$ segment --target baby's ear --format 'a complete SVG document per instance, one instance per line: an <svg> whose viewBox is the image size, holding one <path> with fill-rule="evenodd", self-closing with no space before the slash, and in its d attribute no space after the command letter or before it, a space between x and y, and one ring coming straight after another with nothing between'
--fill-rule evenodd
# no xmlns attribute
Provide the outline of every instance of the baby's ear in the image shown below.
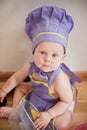
<svg viewBox="0 0 87 130"><path fill-rule="evenodd" d="M63 55L61 61L61 63L64 61L67 55L66 53L64 54Z"/></svg>

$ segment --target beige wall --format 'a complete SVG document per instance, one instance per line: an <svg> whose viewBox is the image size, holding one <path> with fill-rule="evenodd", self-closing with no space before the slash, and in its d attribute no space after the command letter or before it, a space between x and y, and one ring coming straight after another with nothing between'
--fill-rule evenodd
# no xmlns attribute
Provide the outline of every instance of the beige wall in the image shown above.
<svg viewBox="0 0 87 130"><path fill-rule="evenodd" d="M86 59L87 51L87 13L86 15L87 9L87 0L71 0L73 1L67 0L0 0L0 71L15 71L19 69L25 63L31 60L31 47L32 43L31 42L28 38L24 31L24 29L25 19L27 15L31 10L43 5L54 5L65 8L69 14L71 14L74 20L75 24L74 28L71 34L70 35L68 43L67 54L68 55L66 60L65 61L66 64L74 71L87 71L87 57Z"/></svg>

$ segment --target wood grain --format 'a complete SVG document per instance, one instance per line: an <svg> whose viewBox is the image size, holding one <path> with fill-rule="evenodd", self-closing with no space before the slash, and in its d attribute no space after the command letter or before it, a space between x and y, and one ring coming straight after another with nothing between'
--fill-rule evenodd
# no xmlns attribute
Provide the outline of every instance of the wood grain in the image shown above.
<svg viewBox="0 0 87 130"><path fill-rule="evenodd" d="M15 73L16 72L0 72L0 82L2 82L6 81L9 77ZM75 74L80 77L83 81L87 81L87 71L74 71Z"/></svg>

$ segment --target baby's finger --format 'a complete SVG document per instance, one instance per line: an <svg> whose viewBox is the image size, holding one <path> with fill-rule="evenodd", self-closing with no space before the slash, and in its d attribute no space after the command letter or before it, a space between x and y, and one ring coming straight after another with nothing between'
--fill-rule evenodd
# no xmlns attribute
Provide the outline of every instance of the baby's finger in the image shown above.
<svg viewBox="0 0 87 130"><path fill-rule="evenodd" d="M45 126L43 122L41 122L37 123L39 124L35 124L35 127L39 130L43 130L41 129L45 130L43 129Z"/></svg>
<svg viewBox="0 0 87 130"><path fill-rule="evenodd" d="M4 99L5 98L0 98L0 102L2 103Z"/></svg>

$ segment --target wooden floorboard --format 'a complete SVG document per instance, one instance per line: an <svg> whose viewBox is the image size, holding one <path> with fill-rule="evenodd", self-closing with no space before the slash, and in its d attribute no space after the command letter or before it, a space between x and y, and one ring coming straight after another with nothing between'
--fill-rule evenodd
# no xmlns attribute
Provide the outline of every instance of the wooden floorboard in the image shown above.
<svg viewBox="0 0 87 130"><path fill-rule="evenodd" d="M83 81L81 84L77 84L78 92L78 98L76 107L73 115L72 126L70 129L71 130L75 130L75 128L79 125L83 123L87 123L87 81ZM3 128L0 130L11 130L7 119L0 119L0 128ZM8 96L8 100L7 104L9 107L12 103L12 93L13 95L12 91ZM4 82L0 82L0 87L3 86Z"/></svg>
<svg viewBox="0 0 87 130"><path fill-rule="evenodd" d="M72 126L73 127L69 130L75 130L76 127L81 124L86 123L87 123L87 81L83 81L81 84L77 84L78 92L77 104L73 115Z"/></svg>

